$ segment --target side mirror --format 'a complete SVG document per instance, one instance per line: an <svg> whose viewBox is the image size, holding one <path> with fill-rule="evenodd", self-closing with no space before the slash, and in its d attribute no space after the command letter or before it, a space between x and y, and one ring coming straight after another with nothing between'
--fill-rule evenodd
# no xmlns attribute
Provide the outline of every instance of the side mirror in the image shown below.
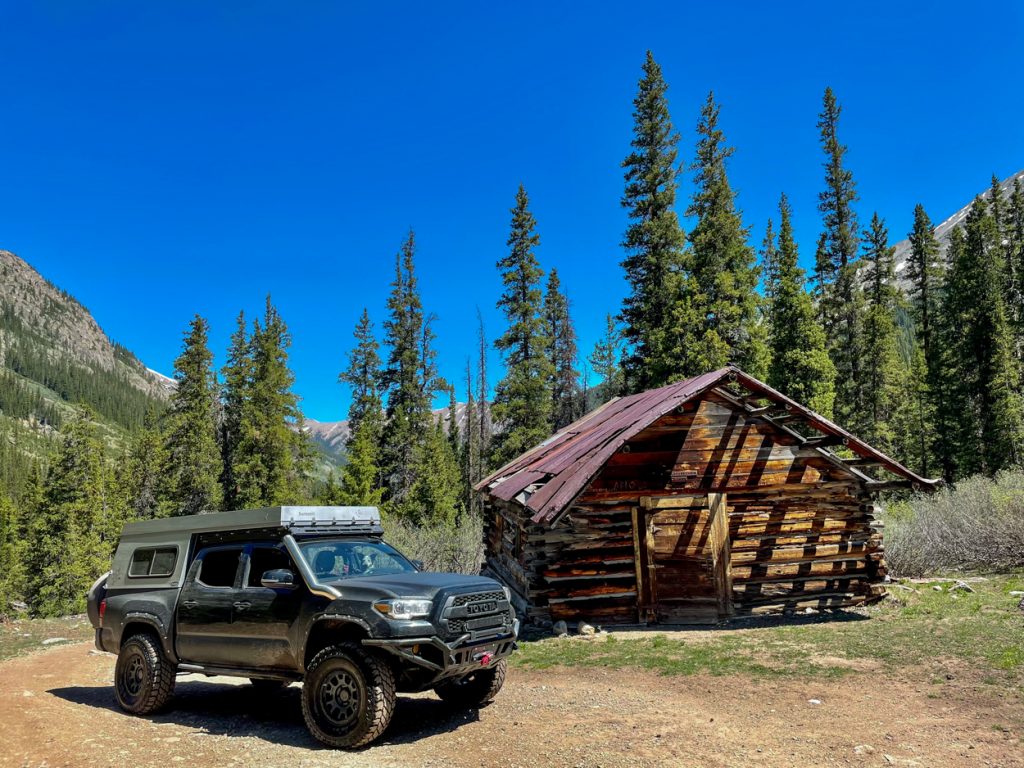
<svg viewBox="0 0 1024 768"><path fill-rule="evenodd" d="M414 567L418 571L423 571L425 567L423 560L414 559L410 561Z"/></svg>
<svg viewBox="0 0 1024 768"><path fill-rule="evenodd" d="M294 572L288 569L275 569L266 571L262 574L261 581L262 586L275 589L293 589L297 586Z"/></svg>

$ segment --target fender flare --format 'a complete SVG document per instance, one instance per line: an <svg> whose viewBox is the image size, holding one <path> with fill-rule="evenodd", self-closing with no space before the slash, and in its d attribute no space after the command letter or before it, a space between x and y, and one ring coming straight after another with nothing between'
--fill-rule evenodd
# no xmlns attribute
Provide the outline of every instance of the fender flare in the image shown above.
<svg viewBox="0 0 1024 768"><path fill-rule="evenodd" d="M118 648L122 644L124 637L124 628L128 625L134 623L141 623L149 626L156 630L165 654L174 664L178 662L168 630L158 616L152 613L141 611L129 611L123 616L118 639Z"/></svg>
<svg viewBox="0 0 1024 768"><path fill-rule="evenodd" d="M298 660L303 671L305 670L305 661L306 653L310 636L311 636L319 623L326 621L338 621L351 624L358 626L366 632L368 636L373 637L372 629L367 621L356 616L346 614L329 612L318 615L309 623L307 630L304 635Z"/></svg>

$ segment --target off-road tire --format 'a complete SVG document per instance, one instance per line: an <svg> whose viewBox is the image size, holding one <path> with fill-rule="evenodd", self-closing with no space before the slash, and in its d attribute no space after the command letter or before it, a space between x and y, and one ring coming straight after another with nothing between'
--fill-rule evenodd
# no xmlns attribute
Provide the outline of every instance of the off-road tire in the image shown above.
<svg viewBox="0 0 1024 768"><path fill-rule="evenodd" d="M321 742L331 747L352 749L364 746L379 737L389 724L395 709L396 696L394 674L390 666L383 660L354 643L339 643L317 653L308 666L304 680L301 700L304 719L311 734Z"/></svg>
<svg viewBox="0 0 1024 768"><path fill-rule="evenodd" d="M450 704L461 707L479 707L493 700L503 686L507 670L506 659L501 659L489 668L479 670L458 678L446 680L436 686L434 690L441 699Z"/></svg>
<svg viewBox="0 0 1024 768"><path fill-rule="evenodd" d="M250 682L257 691L261 693L274 693L282 690L290 684L285 680L266 678L250 678Z"/></svg>
<svg viewBox="0 0 1024 768"><path fill-rule="evenodd" d="M127 712L138 715L147 715L157 712L166 706L174 693L176 669L165 656L157 638L147 633L140 633L132 636L122 644L116 663L114 681L115 697L120 707Z"/></svg>

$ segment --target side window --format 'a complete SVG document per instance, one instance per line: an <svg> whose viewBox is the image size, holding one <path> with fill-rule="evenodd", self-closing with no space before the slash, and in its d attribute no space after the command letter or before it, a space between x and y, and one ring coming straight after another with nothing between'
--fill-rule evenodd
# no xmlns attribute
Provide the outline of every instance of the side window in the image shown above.
<svg viewBox="0 0 1024 768"><path fill-rule="evenodd" d="M203 556L197 581L206 586L213 587L230 587L234 585L235 578L242 548L227 549L208 551Z"/></svg>
<svg viewBox="0 0 1024 768"><path fill-rule="evenodd" d="M269 547L254 547L249 556L249 565L247 583L247 587L260 587L263 573L269 570L284 569L294 570L287 554L279 548Z"/></svg>
<svg viewBox="0 0 1024 768"><path fill-rule="evenodd" d="M167 547L153 548L137 548L133 553L128 572L129 577L135 578L156 577L167 577L173 574L177 556L177 547Z"/></svg>

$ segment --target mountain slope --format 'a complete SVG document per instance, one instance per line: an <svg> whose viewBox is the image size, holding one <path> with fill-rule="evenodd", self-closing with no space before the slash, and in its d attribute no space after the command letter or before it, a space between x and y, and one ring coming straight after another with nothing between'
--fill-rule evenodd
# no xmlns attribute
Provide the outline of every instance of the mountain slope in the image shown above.
<svg viewBox="0 0 1024 768"><path fill-rule="evenodd" d="M938 241L941 255L945 258L945 253L948 246L950 233L955 227L963 222L973 202L973 198L967 204L936 226L934 231ZM895 267L900 283L903 284L906 280L903 274L911 252L911 245L909 239L905 239L895 244ZM1021 170L1001 182L1000 187L1004 199L1008 198L1015 181L1019 179L1024 185L1024 170ZM980 196L985 199L990 198L990 189L986 189Z"/></svg>
<svg viewBox="0 0 1024 768"><path fill-rule="evenodd" d="M43 458L63 423L73 415L76 404L84 403L96 412L104 439L116 450L124 445L129 431L141 425L148 409L162 409L174 382L146 368L129 350L111 341L85 307L45 278L20 257L8 251L0 250L0 464L0 482L13 485L29 460Z"/></svg>

